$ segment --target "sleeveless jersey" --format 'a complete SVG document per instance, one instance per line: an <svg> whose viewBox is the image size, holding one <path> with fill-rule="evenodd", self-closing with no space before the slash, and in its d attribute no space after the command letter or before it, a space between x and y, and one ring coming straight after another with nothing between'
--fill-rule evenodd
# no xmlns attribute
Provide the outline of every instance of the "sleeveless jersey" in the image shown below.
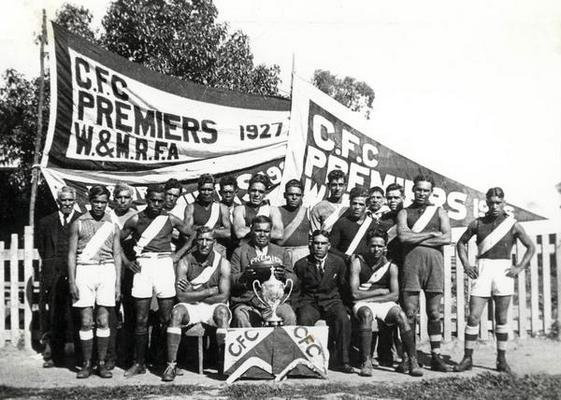
<svg viewBox="0 0 561 400"><path fill-rule="evenodd" d="M289 238L283 243L283 247L308 246L308 236L311 229L311 225L308 217L306 212L306 214L299 225ZM288 210L285 206L279 207L283 225L286 228L291 221L296 217L300 209L301 208L296 209L292 211Z"/></svg>
<svg viewBox="0 0 561 400"><path fill-rule="evenodd" d="M400 244L399 238L395 237L394 239L388 242L387 247L387 258L399 266L402 264L402 252ZM382 215L378 221L378 227L386 232L396 225L397 221L397 211L391 211ZM390 240L390 238L387 239Z"/></svg>
<svg viewBox="0 0 561 400"><path fill-rule="evenodd" d="M405 209L407 213L407 226L411 229L423 213L429 204L417 205L414 203ZM440 231L440 221L439 214L437 209L431 219L426 225L419 233ZM417 247L421 247L425 249L430 248L442 252L442 246L437 248L430 246L424 246L422 242L417 244L413 245L408 244L403 246L405 253Z"/></svg>
<svg viewBox="0 0 561 400"><path fill-rule="evenodd" d="M199 263L192 253L190 253L186 256L188 261L188 269L186 274L188 281L191 281L200 275L200 274L204 269L213 265L214 260L217 254L212 250L207 259L203 263ZM215 287L219 285L220 277L220 266L218 266L211 276L207 282L208 287Z"/></svg>
<svg viewBox="0 0 561 400"><path fill-rule="evenodd" d="M82 254L86 246L90 240L101 227L107 222L114 224L111 218L107 213L98 221L94 219L90 212L86 213L77 219L78 227L77 259L80 260ZM113 250L114 228L108 236L97 252L90 259L91 261L100 262L112 262L114 258L113 255Z"/></svg>
<svg viewBox="0 0 561 400"><path fill-rule="evenodd" d="M375 270L370 267L367 262L372 262L370 261L368 255L364 255L363 257L359 258L361 266L359 276L360 284L368 282ZM391 276L390 269L389 267L382 277L377 282L373 283L370 289L390 289L391 285ZM379 266L379 268L383 267L387 262L386 258Z"/></svg>
<svg viewBox="0 0 561 400"><path fill-rule="evenodd" d="M212 209L212 205L215 203L210 203L208 209L206 209L196 201L193 204L193 224L197 226L203 226L208 222L211 215ZM216 223L212 228L215 228L221 222L220 215L221 211L219 211L219 217Z"/></svg>
<svg viewBox="0 0 561 400"><path fill-rule="evenodd" d="M244 216L245 223L247 227L250 227L253 219L254 218L258 215L258 212L262 206L256 207L258 208L250 207L246 204L244 204L245 211ZM269 207L271 206L266 206Z"/></svg>
<svg viewBox="0 0 561 400"><path fill-rule="evenodd" d="M157 253L172 252L171 243L173 227L169 218L168 217L162 229L155 236L143 249L141 253L153 252ZM143 233L155 218L148 217L145 210L138 213L138 222L133 237L136 244ZM159 215L167 215L167 212L163 212Z"/></svg>
<svg viewBox="0 0 561 400"><path fill-rule="evenodd" d="M479 255L478 258L493 259L510 259L511 255L512 249L516 241L515 233L512 227L494 246L483 254ZM506 213L494 219L488 216L481 217L476 220L476 243L478 244L494 230L499 225L509 216Z"/></svg>

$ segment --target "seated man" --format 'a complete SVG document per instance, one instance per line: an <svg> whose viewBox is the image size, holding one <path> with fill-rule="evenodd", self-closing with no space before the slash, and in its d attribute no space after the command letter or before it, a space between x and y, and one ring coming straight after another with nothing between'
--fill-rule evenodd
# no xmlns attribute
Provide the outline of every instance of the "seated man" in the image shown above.
<svg viewBox="0 0 561 400"><path fill-rule="evenodd" d="M328 253L330 246L328 231L317 230L312 233L312 242L310 246L311 254L297 261L294 267L295 273L298 278L299 294L297 299L295 299L298 325L312 326L320 319L325 319L329 327L331 335L335 340L341 370L346 373L355 372L350 364L349 351L351 339L351 326L350 319L342 299L342 292L347 289L346 268L344 261L340 258Z"/></svg>
<svg viewBox="0 0 561 400"><path fill-rule="evenodd" d="M197 229L195 241L196 248L179 261L176 270L176 295L179 301L173 308L167 334L168 365L162 376L162 381L173 381L176 375L176 360L178 348L181 340L181 327L201 323L217 327L217 340L220 350L223 350L225 334L228 327L231 315L226 303L230 293L230 263L213 248L215 242L213 230L206 226L202 226Z"/></svg>
<svg viewBox="0 0 561 400"><path fill-rule="evenodd" d="M417 363L414 337L414 333L409 324L405 314L397 303L398 297L398 273L396 265L388 261L385 256L387 235L383 230L374 229L367 233L368 252L354 259L351 266L350 285L352 296L355 302L353 312L359 321L360 331L360 349L362 362L360 376L372 376L371 344L372 340L372 322L375 317L389 325L398 324L405 351L409 357L409 374L413 376L422 376L423 374Z"/></svg>
<svg viewBox="0 0 561 400"><path fill-rule="evenodd" d="M233 327L244 327L261 326L265 317L270 310L258 300L252 288L252 282L258 278L258 274L252 265L265 262L275 266L275 277L283 282L288 278L294 279L293 271L288 253L282 248L270 242L271 238L272 220L266 216L259 215L253 219L251 226L250 242L243 244L234 251L231 261L232 277L232 287L231 306L233 314ZM296 325L296 317L290 305L286 303L279 306L276 311L278 316L283 320L284 325Z"/></svg>

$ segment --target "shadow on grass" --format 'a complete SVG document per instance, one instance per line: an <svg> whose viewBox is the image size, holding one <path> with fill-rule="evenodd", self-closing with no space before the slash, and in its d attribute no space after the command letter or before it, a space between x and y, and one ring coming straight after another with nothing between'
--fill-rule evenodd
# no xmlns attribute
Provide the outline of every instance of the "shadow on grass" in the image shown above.
<svg viewBox="0 0 561 400"><path fill-rule="evenodd" d="M280 385L265 383L260 385L239 383L214 390L207 387L183 385L96 387L82 387L51 389L19 388L0 386L0 398L26 398L82 400L87 399L98 400L121 399L146 399L161 396L178 396L190 398L225 398L234 400L255 399L261 400L273 397L287 398L321 399L330 394L339 399L370 398L425 399L429 400L450 399L465 399L490 400L507 399L511 400L526 399L561 399L561 375L533 375L518 377L513 375L484 373L471 378L464 378L457 376L398 385L381 384L377 385L367 384L355 386L338 383L311 385L298 384L296 380Z"/></svg>

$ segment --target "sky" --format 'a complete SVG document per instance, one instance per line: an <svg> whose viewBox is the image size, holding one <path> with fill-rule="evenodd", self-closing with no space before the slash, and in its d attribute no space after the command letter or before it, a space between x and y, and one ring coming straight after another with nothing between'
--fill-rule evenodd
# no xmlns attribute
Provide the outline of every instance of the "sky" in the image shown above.
<svg viewBox="0 0 561 400"><path fill-rule="evenodd" d="M325 69L342 76L350 76L366 82L375 90L374 112L369 122L376 140L398 152L446 176L483 191L492 186L503 186L509 201L550 218L559 219L561 198L555 187L561 180L561 0L440 1L436 0L358 1L329 0L315 1L215 0L221 21L248 34L256 63L279 64L282 78L281 91L289 94L293 58L296 74L309 81L315 69ZM37 76L39 66L38 51L33 42L34 33L39 32L41 8L46 7L49 19L64 1L0 1L9 12L0 14L0 71L12 66L30 76ZM84 5L94 13L94 24L98 27L109 2L104 0L74 0L73 4Z"/></svg>

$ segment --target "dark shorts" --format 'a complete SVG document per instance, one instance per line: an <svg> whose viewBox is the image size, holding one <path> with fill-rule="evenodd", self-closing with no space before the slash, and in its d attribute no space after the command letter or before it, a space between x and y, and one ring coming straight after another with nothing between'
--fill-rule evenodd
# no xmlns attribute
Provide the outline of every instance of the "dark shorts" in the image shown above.
<svg viewBox="0 0 561 400"><path fill-rule="evenodd" d="M444 262L442 253L436 249L427 247L417 246L405 255L403 262L401 289L403 291L420 292L421 290L428 292L443 293L444 279Z"/></svg>

